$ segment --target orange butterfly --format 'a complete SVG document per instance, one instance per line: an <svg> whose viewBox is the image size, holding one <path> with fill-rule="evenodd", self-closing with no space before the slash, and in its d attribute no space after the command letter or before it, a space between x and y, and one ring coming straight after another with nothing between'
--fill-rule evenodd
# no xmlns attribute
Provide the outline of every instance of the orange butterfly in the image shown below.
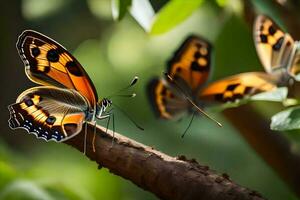
<svg viewBox="0 0 300 200"><path fill-rule="evenodd" d="M271 91L276 88L277 79L263 72L255 72L243 73L222 79L206 86L207 81L211 70L211 57L212 47L210 43L204 39L196 36L189 36L183 43L176 52L173 58L168 62L167 73L167 78L155 78L148 84L148 93L150 101L158 117L165 119L173 119L181 117L184 113L193 113L194 117L195 110L199 110L198 107L203 107L213 102L223 103L228 102L233 102L261 92Z"/></svg>
<svg viewBox="0 0 300 200"><path fill-rule="evenodd" d="M278 84L285 86L290 84L294 79L300 81L300 65L299 42L294 40L288 33L285 33L276 23L266 16L260 14L256 19L254 25L254 30L253 34L256 48L258 55L264 68L267 73L272 74L278 77Z"/></svg>
<svg viewBox="0 0 300 200"><path fill-rule="evenodd" d="M107 109L112 105L112 101L106 98L99 100L95 87L88 75L80 64L64 47L53 40L37 32L30 30L25 30L19 37L16 46L20 56L25 66L25 70L26 74L30 80L42 86L31 88L22 93L17 99L16 103L8 106L10 113L9 125L12 129L19 128L24 128L30 133L34 134L39 138L61 142L71 138L79 133L82 129L83 123L90 122L96 123L96 119L110 118L111 114ZM132 82L132 85L136 83L137 79Z"/></svg>

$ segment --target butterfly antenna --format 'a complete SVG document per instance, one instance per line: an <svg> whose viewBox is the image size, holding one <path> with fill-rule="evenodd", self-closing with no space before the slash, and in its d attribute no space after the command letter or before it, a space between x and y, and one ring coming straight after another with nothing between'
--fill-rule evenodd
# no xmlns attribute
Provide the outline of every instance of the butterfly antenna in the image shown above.
<svg viewBox="0 0 300 200"><path fill-rule="evenodd" d="M138 81L139 77L138 79L138 76L136 76L131 80L130 84L114 93L113 94L108 96L108 98L112 97L113 96L123 96L121 95L115 95L122 92L130 88L135 85ZM135 94L132 94L131 96L129 95L123 95L124 97L127 96L131 97L132 96L133 96L134 98Z"/></svg>
<svg viewBox="0 0 300 200"><path fill-rule="evenodd" d="M181 138L183 138L189 129L194 119L195 113L196 112L193 112L191 120L190 120L189 124L182 135Z"/></svg>
<svg viewBox="0 0 300 200"><path fill-rule="evenodd" d="M144 129L144 128L137 124L124 110L119 106L114 103L113 105L125 115L137 128L143 131Z"/></svg>
<svg viewBox="0 0 300 200"><path fill-rule="evenodd" d="M132 98L136 97L136 93L131 93L133 94L127 94L113 95L116 97L121 97Z"/></svg>
<svg viewBox="0 0 300 200"><path fill-rule="evenodd" d="M164 72L164 74L167 78L168 79L173 83L174 83L179 90L183 93L186 99L187 100L201 113L206 117L214 122L220 127L222 127L222 124L210 116L198 106L192 101L181 87L177 83L168 73Z"/></svg>

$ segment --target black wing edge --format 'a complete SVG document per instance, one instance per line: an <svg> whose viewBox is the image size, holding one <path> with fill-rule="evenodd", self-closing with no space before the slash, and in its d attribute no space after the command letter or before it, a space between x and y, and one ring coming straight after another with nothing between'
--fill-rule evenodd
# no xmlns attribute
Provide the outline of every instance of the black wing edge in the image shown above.
<svg viewBox="0 0 300 200"><path fill-rule="evenodd" d="M8 121L9 127L14 130L15 129L25 129L28 133L33 134L39 139L43 139L48 142L48 141L53 140L56 142L62 142L64 139L63 135L58 133L60 132L59 128L55 128L55 130L50 130L48 127L47 129L41 128L42 126L37 124L31 116L26 115L26 120L21 112L16 112L16 110L20 110L19 103L15 103L8 106L9 114L10 112L10 117Z"/></svg>
<svg viewBox="0 0 300 200"><path fill-rule="evenodd" d="M25 37L31 36L37 38L42 38L42 40L44 40L49 43L52 43L63 48L64 52L65 50L73 60L78 65L80 69L79 69L87 78L90 83L91 86L93 91L94 92L96 97L96 101L98 101L98 96L96 88L88 74L75 57L62 45L56 41L45 35L37 31L31 30L24 30L18 37L16 44L16 47L20 57L22 60L25 66L25 67L29 67L29 63L27 60L30 58L27 58L24 54L23 48L22 48L24 41L27 38ZM60 87L65 87L63 86L62 86Z"/></svg>
<svg viewBox="0 0 300 200"><path fill-rule="evenodd" d="M154 111L154 113L155 117L160 118L161 118L161 115L156 102L155 88L156 88L159 82L160 81L162 81L157 77L149 81L149 83L147 85L147 93L148 99L153 111Z"/></svg>
<svg viewBox="0 0 300 200"><path fill-rule="evenodd" d="M16 44L16 48L19 50L23 49L22 48L22 45L24 41L27 38L25 37L32 36L37 38L41 38L41 36L43 40L46 40L46 42L51 42L61 47L65 50L67 51L67 49L62 45L56 41L55 41L49 37L39 32L32 30L24 30L18 37Z"/></svg>

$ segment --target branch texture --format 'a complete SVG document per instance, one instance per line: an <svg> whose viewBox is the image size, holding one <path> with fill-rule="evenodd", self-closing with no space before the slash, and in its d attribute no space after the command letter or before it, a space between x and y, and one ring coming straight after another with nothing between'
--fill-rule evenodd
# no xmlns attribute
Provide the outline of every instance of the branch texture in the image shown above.
<svg viewBox="0 0 300 200"><path fill-rule="evenodd" d="M240 186L230 180L227 174L218 175L206 166L202 166L194 160L187 160L183 155L175 158L162 153L152 148L139 143L116 133L113 138L111 131L105 132L103 127L97 126L95 141L95 153L93 150L93 126L88 125L86 156L99 164L99 168L106 167L113 173L131 181L140 187L155 194L158 198L177 200L181 199L190 200L238 200L260 200L264 199L261 195L256 192ZM84 131L73 138L65 142L82 152L84 145Z"/></svg>

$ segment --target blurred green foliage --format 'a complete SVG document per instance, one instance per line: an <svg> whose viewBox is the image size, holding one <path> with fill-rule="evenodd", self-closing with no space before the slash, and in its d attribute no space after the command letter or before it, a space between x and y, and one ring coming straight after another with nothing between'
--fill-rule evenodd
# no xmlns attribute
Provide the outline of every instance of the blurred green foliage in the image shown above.
<svg viewBox="0 0 300 200"><path fill-rule="evenodd" d="M198 34L210 40L214 45L214 60L211 80L215 80L229 75L247 71L263 71L257 57L252 38L252 30L243 20L242 0L221 0L211 1L199 0L188 3L184 0L164 1L164 7L157 11L154 22L150 31L154 35L150 35L139 26L141 20L131 17L124 7L119 7L119 22L114 22L111 16L111 1L107 0L67 1L33 0L21 0L23 17L27 28L32 28L52 37L69 49L85 68L93 81L100 97L105 97L115 92L129 82L134 75L140 76L140 81L134 91L139 95L134 99L113 98L113 103L122 107L139 123L145 128L144 132L139 131L122 113L116 111L116 127L118 132L174 156L183 154L190 158L196 158L201 163L219 171L228 173L233 180L242 185L258 191L269 199L277 200L288 199L296 199L286 186L269 167L256 154L240 136L236 130L219 114L211 114L223 123L224 127L220 129L208 120L202 117L197 118L184 139L180 137L189 122L189 117L180 122L169 122L156 120L147 99L145 89L148 81L155 76L160 76L173 52L190 33ZM87 200L100 199L118 200L145 199L157 199L153 195L139 188L128 181L112 174L106 169L98 170L96 164L90 161L80 153L65 145L36 140L34 136L26 134L24 130L3 132L16 142L7 145L3 140L0 144L0 199L83 199ZM256 8L276 18L277 14L270 5L260 1L255 1ZM258 104L257 108L270 117L281 106L276 104L271 108L264 104ZM118 0L120 6L128 7L128 4ZM152 4L162 5L160 1L151 1ZM300 138L293 138L296 144ZM15 59L19 59L15 53Z"/></svg>
<svg viewBox="0 0 300 200"><path fill-rule="evenodd" d="M119 20L123 19L123 18L127 12L128 9L131 5L132 1L130 0L112 0L112 15L114 18L115 19Z"/></svg>
<svg viewBox="0 0 300 200"><path fill-rule="evenodd" d="M297 106L297 107L290 108L285 110L278 113L272 117L271 129L275 130L284 131L288 130L299 129L300 127L300 107Z"/></svg>
<svg viewBox="0 0 300 200"><path fill-rule="evenodd" d="M166 32L177 25L183 21L188 17L196 10L200 7L199 6L203 3L203 0L186 1L178 0L175 0L171 1L158 12L160 13L157 14L152 26L150 33L153 34L161 34Z"/></svg>

